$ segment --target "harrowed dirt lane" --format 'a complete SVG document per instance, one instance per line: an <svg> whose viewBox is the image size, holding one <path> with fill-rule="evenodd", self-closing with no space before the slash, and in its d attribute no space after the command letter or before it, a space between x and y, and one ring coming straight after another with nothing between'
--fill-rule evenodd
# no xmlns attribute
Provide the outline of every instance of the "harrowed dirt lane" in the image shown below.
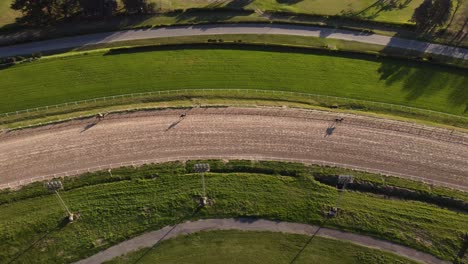
<svg viewBox="0 0 468 264"><path fill-rule="evenodd" d="M230 158L287 159L312 163L333 162L349 167L354 166L371 172L379 170L402 176L417 176L468 191L468 134L407 123L346 114L342 122L333 122L337 115L328 112L271 108L195 108L188 111L185 119L179 116L186 110L168 110L113 114L96 123L95 119L78 120L31 129L7 132L0 135L0 185L28 179L33 177L129 161L160 159L176 159L180 157Z"/></svg>

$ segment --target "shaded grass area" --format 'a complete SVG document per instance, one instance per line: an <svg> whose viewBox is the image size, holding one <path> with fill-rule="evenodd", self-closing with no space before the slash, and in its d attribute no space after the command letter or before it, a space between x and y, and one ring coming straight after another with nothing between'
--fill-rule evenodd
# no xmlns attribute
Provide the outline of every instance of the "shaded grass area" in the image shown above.
<svg viewBox="0 0 468 264"><path fill-rule="evenodd" d="M216 2L208 0L189 1L181 0L151 0L157 5L157 9L166 12L174 10L182 10L194 8L216 9L227 8L237 10L245 9L246 10L253 10L258 9L276 12L285 12L326 15L339 15L345 12L356 14L361 18L387 22L404 23L410 19L415 8L418 7L422 0L416 0L412 1L403 8L393 8L384 10L385 6L376 5L374 0L314 0L306 0L296 1L282 0L278 1L274 0L246 0L218 1ZM13 0L0 0L0 27L15 22L15 18L22 14L9 8Z"/></svg>
<svg viewBox="0 0 468 264"><path fill-rule="evenodd" d="M79 17L60 22L52 26L36 28L26 28L16 24L10 24L0 28L6 34L0 38L0 45L8 45L21 42L99 32L138 28L142 29L160 26L179 25L190 25L212 23L284 23L303 24L355 30L360 31L372 31L378 34L430 41L456 45L466 46L468 40L466 33L466 10L468 10L468 2L461 0L454 1L454 7L450 21L436 32L426 35L417 34L413 23L409 21L415 8L419 6L422 0L362 1L351 0L341 1L315 0L230 0L216 2L210 1L169 1L155 0L159 14L151 15L126 16L122 14L109 18L102 19L90 18L84 19ZM13 17L19 14L6 9L3 18L11 22ZM2 1L6 4L9 0L0 0L0 12Z"/></svg>
<svg viewBox="0 0 468 264"><path fill-rule="evenodd" d="M288 163L237 161L224 164L219 161L211 161L213 173L206 174L207 194L215 202L214 206L196 211L197 200L201 193L201 176L192 173L193 161L185 165L177 162L133 168L114 169L112 178L107 171L87 174L83 176L64 179L65 190L60 193L73 212L80 212L81 217L77 222L67 225L62 224L64 213L53 195L47 194L40 183L33 184L18 191L5 191L1 193L0 218L0 239L5 242L0 245L0 262L7 262L34 259L44 263L74 261L93 254L116 243L145 232L190 219L225 217L256 217L314 224L322 223L329 208L335 205L339 194L334 187L321 184L314 179L301 164ZM397 242L450 260L454 258L463 246L462 236L468 227L468 218L465 212L449 210L426 203L408 200L389 199L384 196L359 192L344 192L341 200L339 217L328 220L326 226L370 235ZM329 168L314 168L318 172L332 176L339 172ZM395 184L410 185L408 181L394 179ZM452 195L466 198L466 194L454 191ZM415 183L411 188L428 188ZM355 173L357 178L373 176Z"/></svg>
<svg viewBox="0 0 468 264"><path fill-rule="evenodd" d="M385 252L356 245L341 241L319 237L315 237L308 243L309 237L302 235L262 232L222 231L208 231L174 238L160 243L155 249L142 249L105 263L112 264L135 263L242 263L290 263L305 244L307 246L300 254L294 263L344 263L349 264L354 263L358 264L393 263L417 263L399 256Z"/></svg>
<svg viewBox="0 0 468 264"><path fill-rule="evenodd" d="M228 88L241 89L245 88L278 90L311 93L390 103L416 107L459 115L466 115L468 108L468 100L465 88L468 81L468 75L465 70L456 68L364 55L325 52L283 47L235 46L191 46L165 47L146 49L130 49L42 60L29 64L22 64L0 70L0 112L5 112L78 100L120 94L176 89L208 89Z"/></svg>

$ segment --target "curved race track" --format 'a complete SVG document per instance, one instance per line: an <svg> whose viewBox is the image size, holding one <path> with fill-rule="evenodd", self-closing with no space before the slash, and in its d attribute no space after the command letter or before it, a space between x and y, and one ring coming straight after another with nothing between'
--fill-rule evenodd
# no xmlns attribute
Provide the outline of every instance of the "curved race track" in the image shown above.
<svg viewBox="0 0 468 264"><path fill-rule="evenodd" d="M180 118L180 114L186 110L169 110L137 112L129 114L112 114L96 124L94 119L77 120L33 129L27 129L0 134L0 185L43 175L90 168L101 165L139 160L164 159L174 159L181 156L192 156L230 158L242 156L271 159L290 159L313 163L332 162L373 171L379 170L402 176L415 176L437 181L437 184L449 184L460 189L468 190L468 134L363 116L345 115L342 122L335 123L336 114L326 112L272 108L195 108L188 111L186 118Z"/></svg>

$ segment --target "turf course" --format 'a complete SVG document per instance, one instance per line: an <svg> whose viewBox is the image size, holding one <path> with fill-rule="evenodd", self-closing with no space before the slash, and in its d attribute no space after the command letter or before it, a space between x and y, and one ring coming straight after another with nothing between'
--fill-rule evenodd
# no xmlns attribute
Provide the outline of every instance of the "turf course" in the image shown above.
<svg viewBox="0 0 468 264"><path fill-rule="evenodd" d="M277 233L259 232L223 231L212 231L199 233L174 238L163 242L153 249L143 249L115 259L109 262L109 264L140 263L259 263L277 264L284 263L289 263L298 255L295 263L308 263L371 264L379 263L383 264L390 263L417 263L412 261L389 253L335 240L319 237L315 237L307 244L309 237L305 236ZM298 254L307 243L305 250Z"/></svg>
<svg viewBox="0 0 468 264"><path fill-rule="evenodd" d="M126 168L113 170L113 177L106 171L89 174L83 177L66 179L62 197L74 212L80 211L81 217L76 223L65 225L63 221L64 212L53 195L46 193L40 183L16 192L0 193L0 240L0 262L35 260L45 263L70 262L89 256L118 242L145 232L190 219L233 217L255 217L323 225L328 208L335 205L338 194L335 188L318 183L308 174L304 174L302 165L263 162L256 164L238 161L225 165L221 163L213 164L213 171L226 171L226 173L210 173L206 175L207 193L216 202L213 207L196 210L197 200L201 192L200 175L190 173L193 164L172 163L142 167L138 169ZM325 226L362 233L397 242L452 261L463 246L462 236L468 228L468 217L465 212L446 209L426 203L408 200L389 199L379 195L357 192L345 192L340 203L340 216L326 221Z"/></svg>
<svg viewBox="0 0 468 264"><path fill-rule="evenodd" d="M461 69L383 58L367 55L346 55L330 52L315 52L286 48L244 48L205 48L193 48L155 51L139 50L100 52L61 58L45 59L33 63L17 65L0 70L0 112L6 112L104 96L150 91L178 89L233 88L267 89L311 93L398 104L439 111L459 115L466 115L468 96L466 89L468 82L468 73Z"/></svg>

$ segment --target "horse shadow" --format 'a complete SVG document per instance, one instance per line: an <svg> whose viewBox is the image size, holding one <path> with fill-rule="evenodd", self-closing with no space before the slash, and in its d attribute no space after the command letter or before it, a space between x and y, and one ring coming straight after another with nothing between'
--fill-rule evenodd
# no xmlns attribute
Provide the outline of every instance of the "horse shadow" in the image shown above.
<svg viewBox="0 0 468 264"><path fill-rule="evenodd" d="M81 133L85 132L90 129L96 125L97 125L98 122L96 121L91 123L90 123L85 126L80 132Z"/></svg>

